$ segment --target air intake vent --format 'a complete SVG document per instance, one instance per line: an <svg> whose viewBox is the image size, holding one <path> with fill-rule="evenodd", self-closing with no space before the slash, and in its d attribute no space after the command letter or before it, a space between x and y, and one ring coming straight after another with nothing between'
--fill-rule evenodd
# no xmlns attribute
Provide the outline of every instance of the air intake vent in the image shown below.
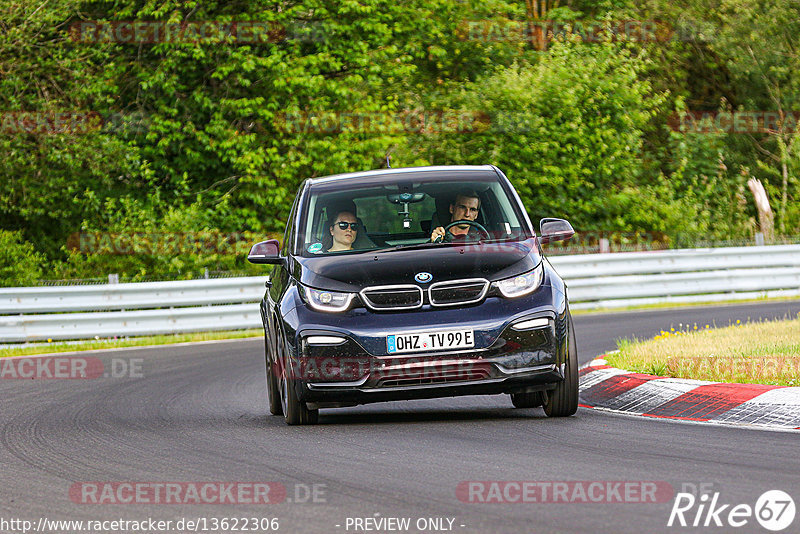
<svg viewBox="0 0 800 534"><path fill-rule="evenodd" d="M490 372L486 369L477 368L479 369L464 369L438 373L434 376L430 376L430 372L421 371L418 376L410 376L388 377L379 381L376 387L396 387L419 386L458 382L464 382L474 380L482 380L490 378Z"/></svg>
<svg viewBox="0 0 800 534"><path fill-rule="evenodd" d="M485 296L489 286L488 280L484 279L467 279L465 280L460 280L440 282L433 284L429 289L429 295L430 301L433 306L447 306L469 304L481 301Z"/></svg>
<svg viewBox="0 0 800 534"><path fill-rule="evenodd" d="M418 308L422 306L423 294L422 290L418 286L410 285L393 285L389 286L374 286L363 289L360 293L365 305L374 310L398 310Z"/></svg>

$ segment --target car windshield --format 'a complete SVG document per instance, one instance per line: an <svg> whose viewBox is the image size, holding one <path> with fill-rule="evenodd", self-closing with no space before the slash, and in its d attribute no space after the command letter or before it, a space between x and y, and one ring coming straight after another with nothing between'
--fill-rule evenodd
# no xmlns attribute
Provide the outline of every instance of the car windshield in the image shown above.
<svg viewBox="0 0 800 534"><path fill-rule="evenodd" d="M298 244L302 246L301 254L306 257L331 254L385 251L401 248L446 246L450 243L482 243L504 241L516 241L530 237L515 206L516 202L498 179L470 180L422 180L418 177L372 185L344 180L319 183L311 186L299 227ZM447 227L456 220L467 220L472 222ZM432 238L440 235L444 238L433 243Z"/></svg>

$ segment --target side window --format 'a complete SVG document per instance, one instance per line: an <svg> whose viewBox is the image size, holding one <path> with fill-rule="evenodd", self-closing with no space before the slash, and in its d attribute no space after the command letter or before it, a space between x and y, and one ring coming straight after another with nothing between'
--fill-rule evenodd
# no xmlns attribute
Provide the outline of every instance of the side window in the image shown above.
<svg viewBox="0 0 800 534"><path fill-rule="evenodd" d="M295 199L294 203L289 216L287 222L282 245L282 250L281 254L284 256L288 256L290 251L294 245L295 231L295 218L300 196L301 196L304 189L303 187Z"/></svg>
<svg viewBox="0 0 800 534"><path fill-rule="evenodd" d="M311 230L311 234L306 236L307 244L324 242L326 238L326 234L329 235L329 230L326 225L331 215L328 207L322 207L324 208L314 210L314 217L309 226Z"/></svg>
<svg viewBox="0 0 800 534"><path fill-rule="evenodd" d="M320 212L316 227L315 239L321 241L325 238L325 232L330 230L326 226L327 222L331 216L327 207L320 211Z"/></svg>

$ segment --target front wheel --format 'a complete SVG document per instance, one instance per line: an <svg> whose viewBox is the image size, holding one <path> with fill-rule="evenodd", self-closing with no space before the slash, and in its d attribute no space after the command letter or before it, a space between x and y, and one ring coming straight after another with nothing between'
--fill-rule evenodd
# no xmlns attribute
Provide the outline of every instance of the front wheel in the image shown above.
<svg viewBox="0 0 800 534"><path fill-rule="evenodd" d="M296 380L290 377L291 370L285 357L281 361L280 383L279 383L281 406L286 423L290 425L309 425L318 423L318 410L312 410L308 409L306 403L299 400L296 393L295 388Z"/></svg>
<svg viewBox="0 0 800 534"><path fill-rule="evenodd" d="M269 410L272 415L278 416L283 415L283 412L277 380L274 370L275 366L272 362L268 360L267 363L266 375Z"/></svg>
<svg viewBox="0 0 800 534"><path fill-rule="evenodd" d="M557 385L555 389L544 393L544 412L549 417L563 417L573 415L578 409L578 359L573 322L571 315L567 311L568 331L567 359L564 371L564 380Z"/></svg>
<svg viewBox="0 0 800 534"><path fill-rule="evenodd" d="M284 395L282 401L284 416L286 423L290 425L310 425L317 424L318 420L318 410L312 410L308 409L306 403L299 400L294 388L294 380L285 380L282 387Z"/></svg>

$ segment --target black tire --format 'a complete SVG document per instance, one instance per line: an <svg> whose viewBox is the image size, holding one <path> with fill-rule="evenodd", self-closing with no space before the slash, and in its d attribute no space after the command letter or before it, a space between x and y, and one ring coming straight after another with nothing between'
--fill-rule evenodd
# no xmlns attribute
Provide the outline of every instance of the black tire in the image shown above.
<svg viewBox="0 0 800 534"><path fill-rule="evenodd" d="M558 384L554 390L549 391L544 394L544 412L549 417L563 417L570 416L576 413L578 406L578 360L574 329L572 318L567 310L568 336L567 359L564 372L565 377L563 381Z"/></svg>
<svg viewBox="0 0 800 534"><path fill-rule="evenodd" d="M286 385L287 392L286 406L284 410L284 415L286 423L290 425L310 425L317 424L318 420L318 410L309 410L304 402L300 401L297 397L295 390L295 381L290 379Z"/></svg>
<svg viewBox="0 0 800 534"><path fill-rule="evenodd" d="M280 394L277 383L277 379L274 372L274 366L268 359L267 363L266 376L268 399L269 410L272 415L278 416L283 415L283 411L281 403Z"/></svg>
<svg viewBox="0 0 800 534"><path fill-rule="evenodd" d="M284 415L285 421L288 425L311 425L318 423L318 410L309 410L305 402L300 401L295 391L296 381L291 375L291 371L288 367L288 363L284 357L281 361L280 370L280 382L278 385L280 396L281 408Z"/></svg>
<svg viewBox="0 0 800 534"><path fill-rule="evenodd" d="M512 403L515 408L535 408L543 405L543 392L538 392L519 393L510 395Z"/></svg>

